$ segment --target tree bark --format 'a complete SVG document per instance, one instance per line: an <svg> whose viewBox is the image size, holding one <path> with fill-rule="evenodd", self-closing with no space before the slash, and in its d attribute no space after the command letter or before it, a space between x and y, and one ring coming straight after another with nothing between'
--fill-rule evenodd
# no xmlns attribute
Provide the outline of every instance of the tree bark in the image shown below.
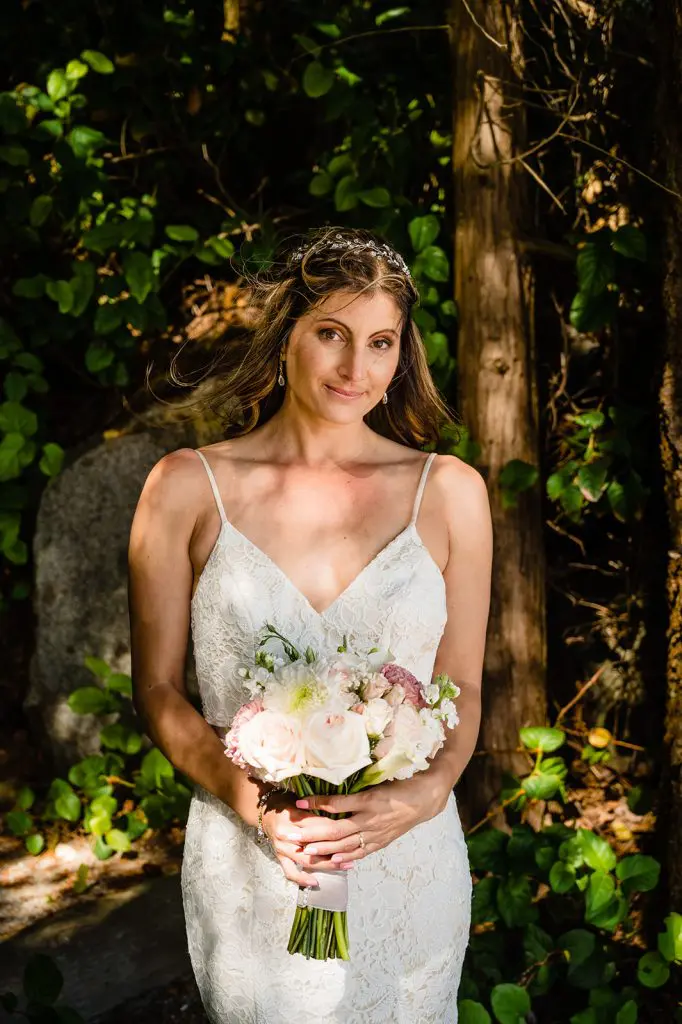
<svg viewBox="0 0 682 1024"><path fill-rule="evenodd" d="M487 479L494 525L493 587L483 682L483 704L478 756L473 757L464 779L464 808L471 825L498 799L503 770L526 775L529 760L519 751L518 729L526 725L543 725L546 720L545 574L541 491L537 485L520 495L517 507L503 508L500 472L510 459L519 459L539 467L539 431L532 320L532 274L520 251L525 215L525 172L519 162L510 162L523 147L526 125L517 87L511 99L506 82L522 73L521 34L515 0L452 0L451 18L454 82L454 129L453 166L455 193L455 297L459 310L458 362L459 408L470 435L482 448L477 466Z"/></svg>
<svg viewBox="0 0 682 1024"><path fill-rule="evenodd" d="M670 904L675 907L682 902L682 861L679 856L682 837L682 200L669 196L665 200L663 303L665 312L665 348L660 394L661 451L670 531L667 575L668 623L666 732L665 737L668 776L667 797L669 806L666 818ZM658 126L660 163L668 187L682 194L682 103L680 99L682 87L682 0L669 0L658 5L661 67Z"/></svg>

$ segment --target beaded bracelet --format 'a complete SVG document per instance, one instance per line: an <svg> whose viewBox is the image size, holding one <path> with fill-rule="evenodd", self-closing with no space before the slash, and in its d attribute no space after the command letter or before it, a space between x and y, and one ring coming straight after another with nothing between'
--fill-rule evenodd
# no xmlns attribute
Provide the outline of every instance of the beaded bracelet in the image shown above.
<svg viewBox="0 0 682 1024"><path fill-rule="evenodd" d="M279 791L280 787L275 787L260 794L257 803L258 810L257 841L262 845L265 841L270 842L270 838L264 830L263 825L263 809L267 804L270 797L274 792Z"/></svg>

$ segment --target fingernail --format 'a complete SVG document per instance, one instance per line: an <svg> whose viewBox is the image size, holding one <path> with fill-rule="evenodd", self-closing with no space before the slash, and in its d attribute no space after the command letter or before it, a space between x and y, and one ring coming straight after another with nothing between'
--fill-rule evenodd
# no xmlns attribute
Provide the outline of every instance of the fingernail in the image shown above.
<svg viewBox="0 0 682 1024"><path fill-rule="evenodd" d="M316 878L315 880L309 883L310 887L318 889L319 887L319 882Z"/></svg>
<svg viewBox="0 0 682 1024"><path fill-rule="evenodd" d="M300 808L306 809L309 808L309 801L305 799L300 799L296 800L296 806Z"/></svg>
<svg viewBox="0 0 682 1024"><path fill-rule="evenodd" d="M341 854L336 854L331 857L332 861L336 862L340 862L344 860L343 855ZM307 847L307 850L310 850L310 847Z"/></svg>
<svg viewBox="0 0 682 1024"><path fill-rule="evenodd" d="M347 870L351 869L355 866L353 862L348 862L341 865L342 869L346 869Z"/></svg>
<svg viewBox="0 0 682 1024"><path fill-rule="evenodd" d="M298 842L300 841L301 835L300 833L295 833L287 833L285 837L286 838L291 841Z"/></svg>

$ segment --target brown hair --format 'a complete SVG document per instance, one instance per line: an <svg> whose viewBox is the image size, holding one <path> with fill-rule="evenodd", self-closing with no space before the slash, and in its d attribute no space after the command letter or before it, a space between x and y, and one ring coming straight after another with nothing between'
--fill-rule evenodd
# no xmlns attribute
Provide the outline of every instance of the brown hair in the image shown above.
<svg viewBox="0 0 682 1024"><path fill-rule="evenodd" d="M421 335L411 315L412 306L419 302L419 294L410 276L401 269L402 258L380 238L368 230L343 227L317 228L281 246L271 265L247 277L249 288L248 302L254 317L246 337L230 341L210 369L218 373L207 404L226 422L226 438L242 435L270 419L282 405L285 389L277 385L280 352L295 322L335 291L361 293L381 290L394 298L403 317L397 370L388 389L388 402L376 405L364 419L375 432L413 447L437 443L444 425L456 426L461 422L440 395L431 376ZM383 248L381 255L376 255L376 247Z"/></svg>

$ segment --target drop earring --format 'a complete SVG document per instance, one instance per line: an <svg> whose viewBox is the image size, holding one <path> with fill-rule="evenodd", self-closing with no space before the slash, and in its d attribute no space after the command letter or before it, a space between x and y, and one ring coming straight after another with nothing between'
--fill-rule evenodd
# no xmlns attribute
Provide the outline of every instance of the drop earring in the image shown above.
<svg viewBox="0 0 682 1024"><path fill-rule="evenodd" d="M388 397L387 392L384 392L382 399L382 403L386 405L388 401Z"/></svg>
<svg viewBox="0 0 682 1024"><path fill-rule="evenodd" d="M285 386L285 379L283 374L282 359L280 355L279 365L279 369L278 382L279 386Z"/></svg>

